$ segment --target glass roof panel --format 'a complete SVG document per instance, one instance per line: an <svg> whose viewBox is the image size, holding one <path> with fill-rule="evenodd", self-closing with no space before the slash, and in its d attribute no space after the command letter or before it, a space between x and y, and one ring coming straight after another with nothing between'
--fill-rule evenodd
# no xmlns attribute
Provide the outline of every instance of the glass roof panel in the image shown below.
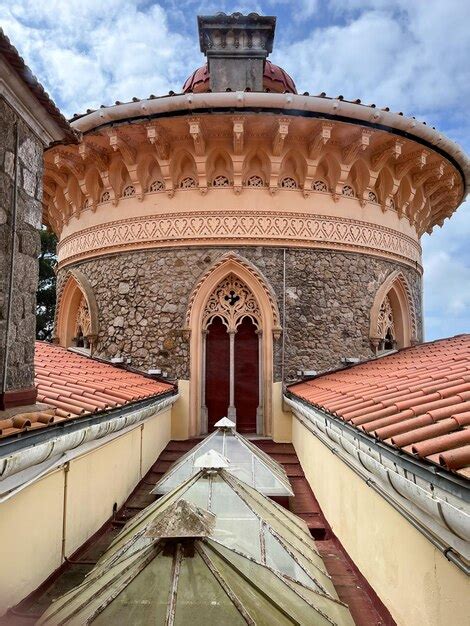
<svg viewBox="0 0 470 626"><path fill-rule="evenodd" d="M198 553L190 558L185 558L182 563L177 589L175 619L175 626L207 626L211 624L247 625L238 610ZM156 625L161 622L152 622Z"/></svg>
<svg viewBox="0 0 470 626"><path fill-rule="evenodd" d="M194 466L195 460L210 450L214 450L227 458L230 464L229 471L246 483L257 488L266 495L275 496L292 496L293 492L286 474L283 468L266 454L233 429L219 428L212 433L177 461L160 480L151 492L155 494L164 494L180 484L190 476L195 474L200 469Z"/></svg>

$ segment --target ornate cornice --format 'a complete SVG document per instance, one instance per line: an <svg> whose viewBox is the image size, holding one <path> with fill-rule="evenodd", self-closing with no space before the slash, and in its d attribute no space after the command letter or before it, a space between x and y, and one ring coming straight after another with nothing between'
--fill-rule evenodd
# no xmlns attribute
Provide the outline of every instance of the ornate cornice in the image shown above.
<svg viewBox="0 0 470 626"><path fill-rule="evenodd" d="M139 202L156 192L172 198L193 187L203 196L220 186L229 187L236 196L257 181L258 194L268 189L272 195L283 189L307 198L321 189L337 202L344 195L364 208L367 204L377 205L377 222L381 223L381 214L393 210L410 223L420 236L451 216L463 195L462 180L454 166L437 152L425 150L415 141L383 131L337 121L324 121L277 115L193 115L115 126L87 134L78 147L57 147L47 152L44 185L45 220L60 234L73 217L79 220L83 212L110 203L115 206L134 197L135 207L125 206L130 215L138 213ZM291 199L285 198L287 208Z"/></svg>
<svg viewBox="0 0 470 626"><path fill-rule="evenodd" d="M194 213L180 213L130 218L91 227L64 238L58 245L59 266L63 266L84 259L132 249L144 249L174 246L227 245L258 245L318 248L365 253L400 261L419 269L421 261L421 246L410 237L390 228L343 217L331 217L301 213L257 211L245 212L231 210L222 212L211 211Z"/></svg>

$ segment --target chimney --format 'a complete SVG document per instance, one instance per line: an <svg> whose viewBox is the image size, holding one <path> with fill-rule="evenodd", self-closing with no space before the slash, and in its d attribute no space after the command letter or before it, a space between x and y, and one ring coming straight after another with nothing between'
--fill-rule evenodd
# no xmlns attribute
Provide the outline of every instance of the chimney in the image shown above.
<svg viewBox="0 0 470 626"><path fill-rule="evenodd" d="M261 16L255 13L251 13L246 16L240 13L234 13L230 15L220 13L213 16L198 16L198 24L200 44L200 48L207 58L210 77L210 89L215 92L244 90L263 91L263 80L264 64L267 57L272 50L276 20L275 16Z"/></svg>

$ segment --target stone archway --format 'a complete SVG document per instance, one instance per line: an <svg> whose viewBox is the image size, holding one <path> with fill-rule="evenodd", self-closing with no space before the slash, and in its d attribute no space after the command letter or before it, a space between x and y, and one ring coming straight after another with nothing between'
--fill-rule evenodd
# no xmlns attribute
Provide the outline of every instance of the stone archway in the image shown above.
<svg viewBox="0 0 470 626"><path fill-rule="evenodd" d="M231 272L215 288L206 302L202 320L202 341L203 345L202 374L203 381L201 414L202 430L211 430L216 421L225 415L237 423L237 430L248 432L263 432L263 408L262 377L263 365L260 361L262 350L262 317L259 305L252 291L242 279Z"/></svg>
<svg viewBox="0 0 470 626"><path fill-rule="evenodd" d="M260 272L250 263L237 255L230 253L221 257L202 277L194 289L189 301L186 323L186 328L190 335L190 436L205 433L208 429L208 416L205 394L207 390L206 381L207 353L207 333L211 331L210 325L217 319L227 329L229 362L229 402L227 408L228 416L236 419L236 403L237 383L235 379L235 367L241 373L240 364L236 359L238 330L244 323L244 332L246 336L255 332L258 343L258 367L253 370L258 378L257 384L258 403L256 410L256 433L271 435L272 425L273 342L280 334L279 314L273 292ZM244 425L249 431L249 423ZM256 354L253 349L250 354Z"/></svg>
<svg viewBox="0 0 470 626"><path fill-rule="evenodd" d="M59 295L56 316L56 327L55 336L61 346L68 347L74 346L82 348L91 352L98 335L98 309L92 288L86 276L78 270L72 270L69 275Z"/></svg>
<svg viewBox="0 0 470 626"><path fill-rule="evenodd" d="M378 290L371 310L370 323L370 341L377 353L387 349L407 347L418 343L416 313L411 290L403 274L399 271L393 271Z"/></svg>

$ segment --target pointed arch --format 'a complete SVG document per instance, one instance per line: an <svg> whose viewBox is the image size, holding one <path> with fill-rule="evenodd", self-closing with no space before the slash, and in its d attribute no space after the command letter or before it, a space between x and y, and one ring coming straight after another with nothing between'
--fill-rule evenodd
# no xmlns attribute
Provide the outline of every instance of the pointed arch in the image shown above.
<svg viewBox="0 0 470 626"><path fill-rule="evenodd" d="M299 151L289 150L284 156L281 164L279 178L279 186L286 188L303 188L305 180L307 165L304 157ZM289 184L291 180L294 184Z"/></svg>
<svg viewBox="0 0 470 626"><path fill-rule="evenodd" d="M212 187L225 187L232 186L234 177L233 170L233 164L229 154L224 150L219 149L212 151L208 158L206 167L207 171L208 185Z"/></svg>
<svg viewBox="0 0 470 626"><path fill-rule="evenodd" d="M244 185L252 187L260 187L267 186L269 182L271 173L270 161L268 156L264 150L260 149L255 149L246 155L243 165L242 179Z"/></svg>
<svg viewBox="0 0 470 626"><path fill-rule="evenodd" d="M193 156L189 151L182 149L171 158L171 170L173 173L173 183L175 188L187 189L199 186L199 179L195 160Z"/></svg>
<svg viewBox="0 0 470 626"><path fill-rule="evenodd" d="M262 422L259 426L259 433L268 434L272 433L272 394L273 372L273 342L281 333L279 312L274 293L268 282L255 266L245 259L234 253L229 253L221 256L200 278L194 288L188 301L186 319L186 331L189 335L190 343L190 437L199 434L206 429L202 408L203 403L204 369L203 365L204 353L203 329L206 312L206 306L210 298L219 285L227 278L234 277L243 283L250 291L257 308L259 319L261 375L260 380L260 388L262 396Z"/></svg>
<svg viewBox="0 0 470 626"><path fill-rule="evenodd" d="M396 348L408 347L418 342L417 316L412 292L408 282L401 271L397 270L390 274L378 290L373 303L370 316L370 340L376 351L383 350L384 341L391 341ZM388 322L384 324L383 315L389 316ZM388 330L389 336L384 335Z"/></svg>
<svg viewBox="0 0 470 626"><path fill-rule="evenodd" d="M79 269L72 269L69 274L58 296L56 319L56 329L55 334L59 344L64 347L73 346L79 329L87 346L91 351L99 333L98 314L98 308L92 287L87 277Z"/></svg>

